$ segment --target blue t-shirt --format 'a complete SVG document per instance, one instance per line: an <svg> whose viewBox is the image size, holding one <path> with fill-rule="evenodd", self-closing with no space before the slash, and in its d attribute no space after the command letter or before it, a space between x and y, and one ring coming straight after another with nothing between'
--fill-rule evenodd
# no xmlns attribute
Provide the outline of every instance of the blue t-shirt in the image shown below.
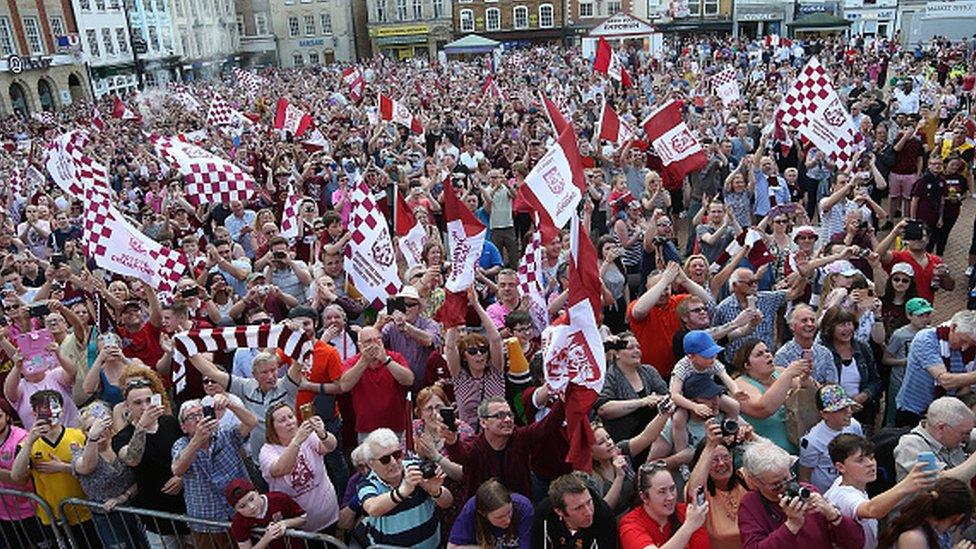
<svg viewBox="0 0 976 549"><path fill-rule="evenodd" d="M525 497L516 493L511 493L513 510L511 533L490 525L490 532L494 539L489 546L495 548L508 548L531 549L531 532L533 521L533 508L531 502ZM471 497L465 504L454 523L449 540L452 545L477 545L475 497Z"/></svg>
<svg viewBox="0 0 976 549"><path fill-rule="evenodd" d="M496 266L501 266L503 262L501 254L497 247L492 242L486 238L484 241L481 255L479 259L479 265L481 268L486 270Z"/></svg>
<svg viewBox="0 0 976 549"><path fill-rule="evenodd" d="M915 336L909 347L908 358L905 375L902 385L896 397L896 409L908 411L923 415L934 398L935 379L926 368L945 364L940 351L940 344L935 327L921 329ZM951 350L950 355L950 372L960 373L965 371L962 355L958 350Z"/></svg>

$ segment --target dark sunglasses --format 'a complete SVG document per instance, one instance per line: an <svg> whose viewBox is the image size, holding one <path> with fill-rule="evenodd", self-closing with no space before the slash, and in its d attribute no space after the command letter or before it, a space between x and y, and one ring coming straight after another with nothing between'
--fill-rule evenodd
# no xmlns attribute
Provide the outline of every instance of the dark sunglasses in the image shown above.
<svg viewBox="0 0 976 549"><path fill-rule="evenodd" d="M202 382L203 385L217 385L217 381L210 379L203 379Z"/></svg>
<svg viewBox="0 0 976 549"><path fill-rule="evenodd" d="M403 451L399 449L391 453L380 457L375 459L384 465L388 465L392 459L399 461L402 457Z"/></svg>
<svg viewBox="0 0 976 549"><path fill-rule="evenodd" d="M482 354L486 354L490 351L488 346L473 346L471 347L467 347L465 350L466 353L472 355Z"/></svg>

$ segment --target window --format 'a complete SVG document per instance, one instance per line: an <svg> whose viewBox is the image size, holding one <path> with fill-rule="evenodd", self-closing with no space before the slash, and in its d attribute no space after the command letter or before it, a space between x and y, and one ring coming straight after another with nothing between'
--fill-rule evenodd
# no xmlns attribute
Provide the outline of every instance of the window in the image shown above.
<svg viewBox="0 0 976 549"><path fill-rule="evenodd" d="M321 21L322 33L328 35L333 33L331 18L331 14L321 14Z"/></svg>
<svg viewBox="0 0 976 549"><path fill-rule="evenodd" d="M163 13L166 11L166 1L164 0L156 0L156 4L155 4L157 13L158 12Z"/></svg>
<svg viewBox="0 0 976 549"><path fill-rule="evenodd" d="M17 52L12 36L10 19L6 16L0 16L0 49L4 56L12 54Z"/></svg>
<svg viewBox="0 0 976 549"><path fill-rule="evenodd" d="M289 37L297 37L299 34L299 21L297 16L291 16L288 20L288 25Z"/></svg>
<svg viewBox="0 0 976 549"><path fill-rule="evenodd" d="M379 22L387 22L388 15L386 3L386 0L376 0L376 20Z"/></svg>
<svg viewBox="0 0 976 549"><path fill-rule="evenodd" d="M29 49L31 54L43 54L44 52L43 45L41 39L39 24L37 18L32 16L23 17L23 23ZM91 32L94 37L94 29Z"/></svg>
<svg viewBox="0 0 976 549"><path fill-rule="evenodd" d="M65 35L64 25L64 21L62 17L58 16L52 16L50 19L51 32L53 33L54 37L63 36Z"/></svg>
<svg viewBox="0 0 976 549"><path fill-rule="evenodd" d="M100 56L100 53L98 41L95 29L86 29L86 36L89 48L90 55L94 57Z"/></svg>
<svg viewBox="0 0 976 549"><path fill-rule="evenodd" d="M95 0L96 9L99 11L104 11L105 9L105 0Z"/></svg>
<svg viewBox="0 0 976 549"><path fill-rule="evenodd" d="M304 27L306 36L313 36L316 34L315 19L313 15L304 15Z"/></svg>
<svg viewBox="0 0 976 549"><path fill-rule="evenodd" d="M407 20L407 5L406 0L395 0L396 5L396 9L397 19L401 21Z"/></svg>
<svg viewBox="0 0 976 549"><path fill-rule="evenodd" d="M254 13L255 31L258 36L263 36L269 34L268 32L267 17L265 13Z"/></svg>
<svg viewBox="0 0 976 549"><path fill-rule="evenodd" d="M513 23L515 29L523 29L528 28L528 8L525 6L516 6L513 11Z"/></svg>
<svg viewBox="0 0 976 549"><path fill-rule="evenodd" d="M310 52L309 55L309 64L319 64L319 54L316 52Z"/></svg>
<svg viewBox="0 0 976 549"><path fill-rule="evenodd" d="M423 20L423 0L413 0L413 20Z"/></svg>
<svg viewBox="0 0 976 549"><path fill-rule="evenodd" d="M701 0L689 0L687 4L689 16L697 17L701 16Z"/></svg>
<svg viewBox="0 0 976 549"><path fill-rule="evenodd" d="M190 55L188 35L186 33L186 29L180 27L180 41L183 55L185 56Z"/></svg>
<svg viewBox="0 0 976 549"><path fill-rule="evenodd" d="M621 0L610 0L607 5L608 7L608 14L611 15L615 14L621 11Z"/></svg>
<svg viewBox="0 0 976 549"><path fill-rule="evenodd" d="M500 19L500 10L497 8L488 8L486 11L486 31L495 31L499 30L501 26Z"/></svg>
<svg viewBox="0 0 976 549"><path fill-rule="evenodd" d="M550 4L543 4L539 6L539 28L550 28L554 26L554 15L553 6Z"/></svg>
<svg viewBox="0 0 976 549"><path fill-rule="evenodd" d="M593 17L594 13L594 7L592 2L581 2L579 5L579 17Z"/></svg>
<svg viewBox="0 0 976 549"><path fill-rule="evenodd" d="M157 27L153 26L149 26L148 29L149 41L148 39L150 49L154 51L158 51L160 47L158 32Z"/></svg>
<svg viewBox="0 0 976 549"><path fill-rule="evenodd" d="M435 19L444 17L444 0L432 0L433 16Z"/></svg>
<svg viewBox="0 0 976 549"><path fill-rule="evenodd" d="M176 15L181 17L183 16L183 12L182 1L180 0L174 0L174 10Z"/></svg>
<svg viewBox="0 0 976 549"><path fill-rule="evenodd" d="M302 66L304 63L303 57L302 53L298 52L293 54L293 65L296 66Z"/></svg>
<svg viewBox="0 0 976 549"><path fill-rule="evenodd" d="M244 26L244 15L236 15L236 26L238 35L243 35L245 31Z"/></svg>
<svg viewBox="0 0 976 549"><path fill-rule="evenodd" d="M719 11L719 0L704 0L704 16L714 16L718 15Z"/></svg>
<svg viewBox="0 0 976 549"><path fill-rule="evenodd" d="M80 7L82 11L90 11L91 9L91 5L90 0L80 0L79 3Z"/></svg>
<svg viewBox="0 0 976 549"><path fill-rule="evenodd" d="M102 28L101 31L102 37L102 41L104 44L106 54L111 55L115 55L115 48L112 35L111 29L106 28Z"/></svg>
<svg viewBox="0 0 976 549"><path fill-rule="evenodd" d="M470 32L474 30L474 24L473 11L469 9L462 9L459 13L460 28L462 32Z"/></svg>
<svg viewBox="0 0 976 549"><path fill-rule="evenodd" d="M128 52L128 41L125 30L124 28L116 28L115 31L116 37L118 44L120 53L124 54Z"/></svg>

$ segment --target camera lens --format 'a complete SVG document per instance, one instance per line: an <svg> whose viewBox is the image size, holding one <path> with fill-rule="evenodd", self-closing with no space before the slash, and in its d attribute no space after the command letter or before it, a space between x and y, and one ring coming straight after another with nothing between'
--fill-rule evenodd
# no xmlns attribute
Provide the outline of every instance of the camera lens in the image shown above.
<svg viewBox="0 0 976 549"><path fill-rule="evenodd" d="M739 429L739 425L737 420L733 419L726 419L722 422L721 427L723 436L728 436L735 435Z"/></svg>

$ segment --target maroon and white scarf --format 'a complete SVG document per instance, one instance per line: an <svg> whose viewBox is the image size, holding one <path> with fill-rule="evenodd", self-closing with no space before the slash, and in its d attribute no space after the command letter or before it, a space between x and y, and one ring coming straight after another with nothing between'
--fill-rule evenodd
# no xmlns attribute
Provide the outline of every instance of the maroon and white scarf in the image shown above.
<svg viewBox="0 0 976 549"><path fill-rule="evenodd" d="M945 366L946 371L951 371L951 349L949 343L949 336L951 329L951 323L947 322L936 327L936 333L939 343L939 350ZM965 371L973 371L976 367L976 347L971 347L961 351L961 355Z"/></svg>

